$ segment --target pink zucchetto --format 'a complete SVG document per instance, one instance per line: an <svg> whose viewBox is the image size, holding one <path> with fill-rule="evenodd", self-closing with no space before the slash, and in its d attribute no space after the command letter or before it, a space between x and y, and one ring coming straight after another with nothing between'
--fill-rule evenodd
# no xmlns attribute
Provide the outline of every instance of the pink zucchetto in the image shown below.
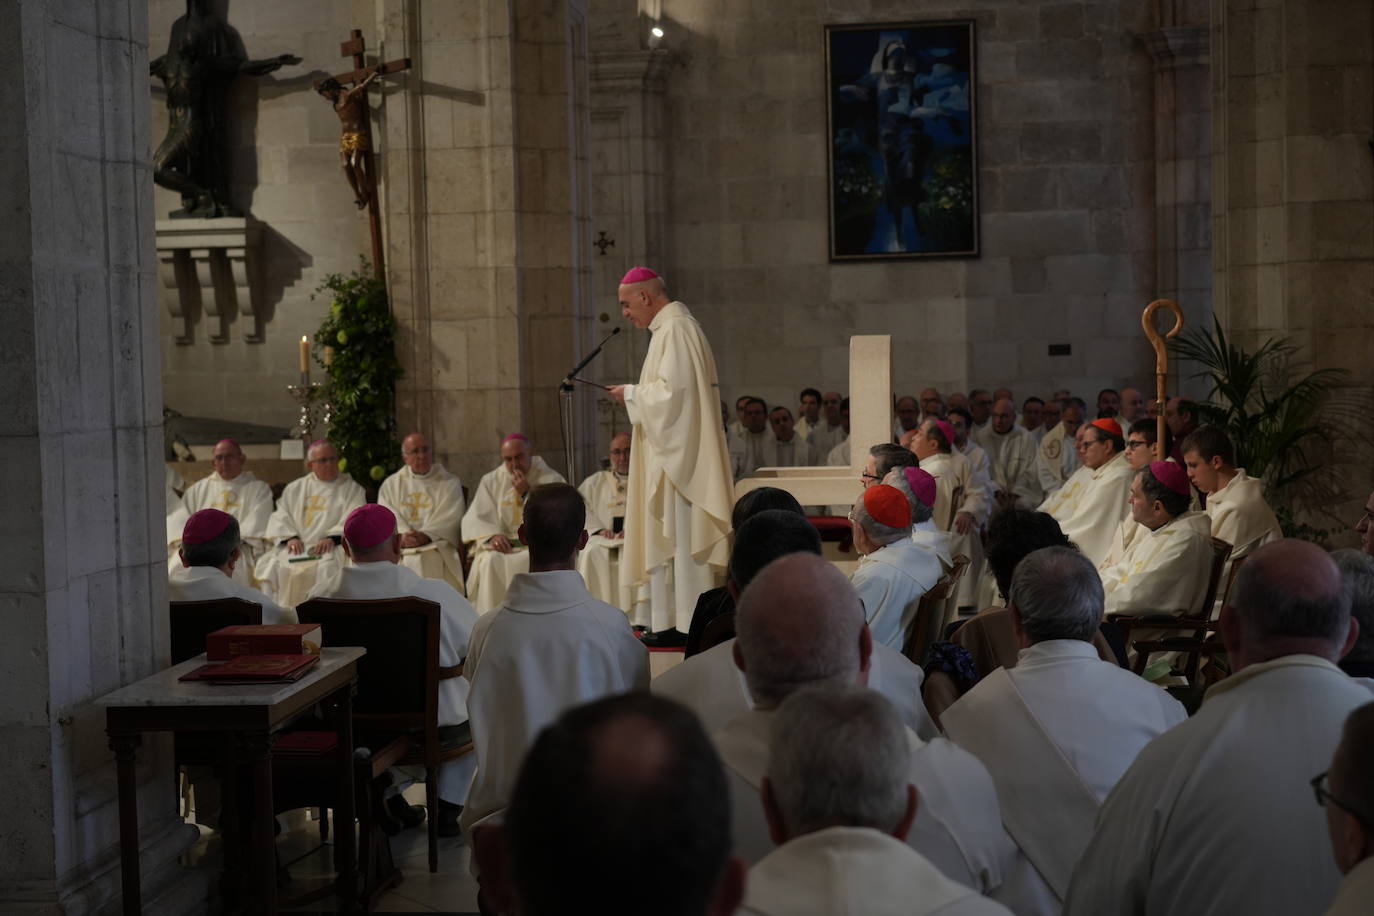
<svg viewBox="0 0 1374 916"><path fill-rule="evenodd" d="M187 546L194 546L209 542L224 533L234 518L229 514L217 509L207 508L193 513L186 522L183 529L182 543Z"/></svg>
<svg viewBox="0 0 1374 916"><path fill-rule="evenodd" d="M923 505L933 508L936 500L937 486L935 477L920 468L907 466L902 470L910 488L915 496Z"/></svg>
<svg viewBox="0 0 1374 916"><path fill-rule="evenodd" d="M638 266L630 269L623 277L620 282L620 285L627 285L660 278L658 274L650 268Z"/></svg>
<svg viewBox="0 0 1374 916"><path fill-rule="evenodd" d="M526 443L530 442L527 436L519 432L515 432L507 435L501 439L501 444L503 445L511 441L521 441Z"/></svg>
<svg viewBox="0 0 1374 916"><path fill-rule="evenodd" d="M892 528L905 528L911 526L911 512L910 503L902 492L896 488L888 485L880 484L869 487L863 492L863 507L875 521Z"/></svg>
<svg viewBox="0 0 1374 916"><path fill-rule="evenodd" d="M384 506L377 504L366 504L355 509L348 515L343 526L343 537L353 549L366 549L382 543L392 536L396 531L396 520L394 514Z"/></svg>
<svg viewBox="0 0 1374 916"><path fill-rule="evenodd" d="M1148 466L1154 477L1175 493L1186 496L1190 495L1190 486L1186 471L1181 465L1171 461L1154 461Z"/></svg>
<svg viewBox="0 0 1374 916"><path fill-rule="evenodd" d="M945 420L937 418L933 420L934 425L941 431L950 446L954 446L956 439L956 435L953 426Z"/></svg>

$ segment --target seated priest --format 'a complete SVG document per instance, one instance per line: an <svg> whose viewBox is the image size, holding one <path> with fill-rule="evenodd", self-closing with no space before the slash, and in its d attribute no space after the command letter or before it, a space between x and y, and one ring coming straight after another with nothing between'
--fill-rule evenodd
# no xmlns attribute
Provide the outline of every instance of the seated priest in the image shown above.
<svg viewBox="0 0 1374 916"><path fill-rule="evenodd" d="M402 553L401 564L423 577L445 581L461 593L465 587L462 562L458 552L460 542L460 525L466 506L460 479L434 460L433 447L422 434L415 432L403 438L401 449L404 466L382 482L377 502L388 508L397 519Z"/></svg>
<svg viewBox="0 0 1374 916"><path fill-rule="evenodd" d="M732 638L691 657L653 679L651 690L681 702L696 713L708 731L715 732L753 707L742 672L735 665L733 653L736 640ZM727 588L734 601L762 569L780 557L795 553L822 554L818 531L796 510L771 509L752 514L736 528L735 546L731 553ZM922 670L899 652L875 642L867 685L886 696L896 707L903 722L924 739L940 734L920 701Z"/></svg>
<svg viewBox="0 0 1374 916"><path fill-rule="evenodd" d="M530 488L516 536L528 546L528 571L514 574L499 606L482 615L474 630L463 676L472 684L468 701L477 766L462 823L465 836L475 842L474 831L502 819L522 760L538 732L570 707L613 694L647 689L649 681L648 651L636 637L622 610L593 598L576 569L576 554L586 543L584 500L575 487L558 482Z"/></svg>
<svg viewBox="0 0 1374 916"><path fill-rule="evenodd" d="M990 514L992 499L992 481L974 472L973 464L954 447L958 434L954 426L944 420L926 420L911 441L910 448L919 460L919 466L937 480L937 496L933 516L937 524L950 535L949 550L952 555L969 557L972 571L981 570L983 560L981 529ZM961 609L977 610L977 572L965 576L955 599L955 606Z"/></svg>
<svg viewBox="0 0 1374 916"><path fill-rule="evenodd" d="M795 431L804 441L811 442L811 432L821 423L821 404L822 396L818 389L812 388L806 388L799 394L799 407L795 425Z"/></svg>
<svg viewBox="0 0 1374 916"><path fill-rule="evenodd" d="M769 421L774 438L773 446L775 467L792 467L809 466L815 464L810 442L795 428L790 410L784 406L780 405L773 408L769 415Z"/></svg>
<svg viewBox="0 0 1374 916"><path fill-rule="evenodd" d="M860 599L841 573L822 558L801 552L780 558L763 569L743 592L737 614L738 636L733 652L737 667L744 672L753 706L712 736L726 768L730 791L736 853L752 865L771 853L777 845L770 835L761 800L762 781L768 771L770 730L778 708L791 694L813 685L865 685L871 666L873 643ZM983 765L943 737L925 741L909 730L905 732L911 757L907 780L916 787L920 803L906 842L948 878L984 894L999 890L1017 853L1001 824L995 790Z"/></svg>
<svg viewBox="0 0 1374 916"><path fill-rule="evenodd" d="M1328 832L1335 862L1344 875L1331 908L1326 911L1326 916L1357 916L1368 913L1374 896L1374 741L1374 701L1351 712L1344 725L1341 739L1326 773L1314 780L1319 802L1326 808Z"/></svg>
<svg viewBox="0 0 1374 916"><path fill-rule="evenodd" d="M243 585L254 585L253 572L258 557L264 554L268 545L266 538L267 524L273 510L271 487L244 469L245 457L236 440L226 438L215 444L212 455L213 473L188 487L181 498L179 510L169 515L169 574L179 566L178 552L181 542L181 527L189 516L202 509L215 508L234 516L238 523L242 542L240 547L241 557L234 569L234 578Z"/></svg>
<svg viewBox="0 0 1374 916"><path fill-rule="evenodd" d="M577 565L590 593L600 601L622 608L633 621L648 625L649 619L647 587L641 588L638 602L627 590L622 592L618 571L619 552L624 539L624 520L631 451L631 434L622 431L611 438L609 452L610 467L596 472L585 479L578 488L586 504L586 528L589 538L586 547L579 553Z"/></svg>
<svg viewBox="0 0 1374 916"><path fill-rule="evenodd" d="M830 466L848 467L851 463L850 434L850 405L849 398L842 398L840 410L840 419L842 435L825 455L825 465Z"/></svg>
<svg viewBox="0 0 1374 916"><path fill-rule="evenodd" d="M1277 518L1265 501L1262 482L1247 475L1244 469L1235 467L1235 447L1224 431L1213 426L1203 426L1194 431L1183 441L1181 449L1189 480L1206 498L1206 512L1211 524L1211 535L1233 545L1230 561L1244 558L1260 546L1283 537Z"/></svg>
<svg viewBox="0 0 1374 916"><path fill-rule="evenodd" d="M917 466L893 467L880 481L896 488L906 496L911 507L912 527L912 540L916 545L934 553L945 570L952 568L953 561L951 556L949 535L934 525L933 512L939 488L934 477Z"/></svg>
<svg viewBox="0 0 1374 916"><path fill-rule="evenodd" d="M293 607L301 602L318 582L328 582L337 576L344 559L336 547L341 539L343 522L349 512L367 502L364 489L349 476L341 475L337 451L327 440L316 440L307 451L308 474L287 484L267 526L266 536L272 547L258 560L255 574L265 592L283 605Z"/></svg>
<svg viewBox="0 0 1374 916"><path fill-rule="evenodd" d="M811 687L788 696L780 705L769 730L768 765L760 790L771 837L780 845L750 869L742 913L769 916L828 916L839 913L861 913L876 916L1010 914L1005 907L944 876L932 863L905 843L921 803L910 777L912 755L905 729L891 704L875 692L859 686Z"/></svg>
<svg viewBox="0 0 1374 916"><path fill-rule="evenodd" d="M1147 467L1155 458L1154 446L1157 440L1157 421L1146 418L1132 422L1125 441L1125 456L1133 473ZM1102 568L1110 568L1120 562L1135 536L1149 531L1136 521L1129 513L1117 527L1113 534L1106 556L1098 565Z"/></svg>
<svg viewBox="0 0 1374 916"><path fill-rule="evenodd" d="M1124 914L1319 914L1331 905L1341 879L1327 836L1327 818L1304 785L1327 769L1349 712L1370 702L1370 692L1335 666L1355 637L1340 573L1325 551L1307 542L1282 540L1257 549L1242 566L1221 618L1220 633L1233 674L1211 688L1197 713L1146 744L1100 808L1093 836L1073 873L1063 912L1068 916Z"/></svg>
<svg viewBox="0 0 1374 916"><path fill-rule="evenodd" d="M848 432L842 416L842 404L848 400L843 399L838 391L824 392L822 403L823 418L807 432L818 464L826 462L831 451L848 437Z"/></svg>
<svg viewBox="0 0 1374 916"><path fill-rule="evenodd" d="M970 483L961 501L959 512L971 517L975 526L974 530L966 536L956 530L955 539L958 543L955 552L970 557L970 569L976 572L962 577L958 584L955 599L956 605L967 612L975 612L979 608L977 571L984 567L982 534L995 504L995 487L988 455L970 435L973 421L970 411L960 408L948 410L948 424L954 433L953 452L963 456L970 466ZM989 419L981 429L988 429L992 425Z"/></svg>
<svg viewBox="0 0 1374 916"><path fill-rule="evenodd" d="M740 414L740 427L727 438L727 447L732 467L732 472L736 480L749 476L759 467L776 466L776 438L769 428L767 403L760 398L750 396L745 399L745 405Z"/></svg>
<svg viewBox="0 0 1374 916"><path fill-rule="evenodd" d="M1113 419L1098 419L1084 427L1082 464L1089 472L1072 480L1048 497L1039 509L1054 516L1064 532L1096 566L1105 560L1117 527L1129 514L1128 498L1131 486L1132 472L1124 451L1125 442L1119 425Z"/></svg>
<svg viewBox="0 0 1374 916"><path fill-rule="evenodd" d="M862 557L850 580L861 600L874 641L898 651L903 648L908 629L916 614L921 598L937 584L944 572L936 552L914 543L911 538L911 508L908 499L900 490L883 483L868 487L857 499L850 514L854 545Z"/></svg>
<svg viewBox="0 0 1374 916"><path fill-rule="evenodd" d="M294 610L279 605L257 589L243 584L234 577L234 570L242 561L242 539L238 519L225 512L211 507L194 512L187 520L179 537L178 564L168 575L168 600L175 602L205 601L226 598L238 598L261 606L263 624L297 623L297 616Z"/></svg>
<svg viewBox="0 0 1374 916"><path fill-rule="evenodd" d="M1059 913L1075 863L1090 839L1098 807L1141 750L1152 739L1187 718L1183 706L1166 692L1115 664L1102 660L1092 642L1103 613L1102 583L1091 563L1072 547L1048 547L1029 554L1014 569L1009 610L1020 651L1015 666L991 669L973 688L942 713L941 723L948 737L983 761L996 785L1004 824L1027 862L1020 876L1032 896L1038 891L1040 905L1019 912Z"/></svg>
<svg viewBox="0 0 1374 916"><path fill-rule="evenodd" d="M468 546L471 563L466 593L480 615L500 605L512 577L529 570L529 556L517 533L521 521L524 502L531 488L546 484L565 482L563 477L547 465L542 458L534 454L530 440L523 433L511 433L502 440L500 450L501 464L483 476L461 521L462 538Z"/></svg>
<svg viewBox="0 0 1374 916"><path fill-rule="evenodd" d="M990 423L975 437L988 456L992 480L995 488L994 497L996 505L1002 508L1016 506L1023 508L1034 508L1043 501L1043 492L1038 480L1035 461L1038 444L1033 434L1015 424L1015 406L1009 398L994 402Z"/></svg>
<svg viewBox="0 0 1374 916"><path fill-rule="evenodd" d="M1023 402L1021 415L1016 424L1020 428L1024 429L1031 434L1034 439L1037 449L1046 429L1043 424L1044 420L1043 411L1045 404L1044 400L1035 396L1030 396Z"/></svg>
<svg viewBox="0 0 1374 916"><path fill-rule="evenodd" d="M442 580L424 578L404 564L395 514L381 504L368 504L352 510L343 526L343 547L352 561L332 583L319 583L310 597L359 600L418 597L440 604L439 666L453 668L463 663L477 616L469 602L452 586ZM458 823L476 764L475 755L469 754L440 765L437 775L440 810L429 815L438 818L438 834L444 837L460 836ZM461 675L438 680L438 718L440 741L443 746L459 746L470 742L467 705L468 683ZM388 811L406 827L418 825L425 816L420 806L409 806L395 785L386 803ZM413 778L423 778L424 770L407 774Z"/></svg>
<svg viewBox="0 0 1374 916"><path fill-rule="evenodd" d="M1057 410L1059 419L1042 436L1037 454L1037 477L1046 498L1062 486L1070 475L1079 467L1080 460L1073 446L1074 436L1083 422L1087 405L1079 398L1066 398L1046 403L1044 412L1047 426Z"/></svg>

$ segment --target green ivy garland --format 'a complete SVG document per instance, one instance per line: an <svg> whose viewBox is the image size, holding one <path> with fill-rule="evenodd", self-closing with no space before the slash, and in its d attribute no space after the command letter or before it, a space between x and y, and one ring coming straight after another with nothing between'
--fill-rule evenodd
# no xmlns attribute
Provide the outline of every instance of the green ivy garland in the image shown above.
<svg viewBox="0 0 1374 916"><path fill-rule="evenodd" d="M330 380L332 409L330 439L340 454L340 468L365 488L375 489L387 475L399 469L401 462L396 440L395 389L402 370L395 352L395 320L390 311L385 283L374 276L366 259L362 258L360 269L348 275L329 274L315 292L328 292L332 300L330 313L320 326L315 339L315 361L324 368ZM332 362L325 367L323 348L332 347Z"/></svg>

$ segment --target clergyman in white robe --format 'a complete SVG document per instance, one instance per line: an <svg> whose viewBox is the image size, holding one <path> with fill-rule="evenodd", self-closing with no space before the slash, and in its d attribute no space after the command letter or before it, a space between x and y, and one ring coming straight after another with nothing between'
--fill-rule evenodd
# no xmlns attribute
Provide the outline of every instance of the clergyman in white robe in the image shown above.
<svg viewBox="0 0 1374 916"><path fill-rule="evenodd" d="M588 543L578 556L578 569L586 582L589 592L600 601L622 608L636 625L650 625L647 589L643 587L637 589L638 596L622 588L619 573L619 556L624 537L623 523L628 485L628 466L625 473L620 473L613 467L598 471L586 478L578 488L586 502Z"/></svg>
<svg viewBox="0 0 1374 916"><path fill-rule="evenodd" d="M1096 468L1089 467L1089 474L1071 479L1056 493L1052 494L1039 509L1055 517L1063 531L1096 566L1106 558L1116 528L1129 513L1128 496L1133 471L1126 459L1125 452L1115 454Z"/></svg>
<svg viewBox="0 0 1374 916"><path fill-rule="evenodd" d="M263 624L292 624L299 621L294 609L283 607L257 589L243 584L236 579L226 575L218 568L206 566L186 567L178 557L177 566L169 572L167 593L169 602L191 602L235 598L260 605Z"/></svg>
<svg viewBox="0 0 1374 916"><path fill-rule="evenodd" d="M528 551L518 543L517 531L522 521L523 506L528 490L523 494L516 488L514 472L506 463L507 452L520 452L516 468L527 480L529 489L545 484L566 482L562 476L547 465L541 457L530 453L528 440L521 434L511 434L502 444L503 463L483 476L461 521L462 538L469 546L471 565L466 584L467 596L480 615L501 604L507 588L514 577L529 570ZM513 548L509 553L494 549L493 538L499 537L510 542Z"/></svg>
<svg viewBox="0 0 1374 916"><path fill-rule="evenodd" d="M1028 509L1038 506L1043 500L1043 492L1036 470L1037 443L1033 435L1022 428L1012 425L1006 433L996 432L996 419L983 430L978 441L986 453L990 464L990 472L996 491L1007 495L1011 505Z"/></svg>
<svg viewBox="0 0 1374 916"><path fill-rule="evenodd" d="M410 456L407 464L382 482L377 502L389 508L397 518L399 531L404 535L413 532L422 534L429 539L427 544L403 547L401 564L423 577L444 580L462 593L464 589L464 574L457 546L461 543L460 524L466 509L461 480L441 464L426 460L423 473L409 463L418 457Z"/></svg>
<svg viewBox="0 0 1374 916"><path fill-rule="evenodd" d="M330 581L337 576L347 559L338 547L316 554L315 545L324 538L341 539L343 523L348 513L366 502L365 490L350 477L338 472L337 458L332 456L333 450L325 443L332 459L329 467L323 469L326 475L331 468L335 476L327 480L320 478L318 469L288 484L268 522L266 536L271 546L258 561L255 574L264 592L284 606L293 607L302 602L318 581ZM299 554L291 554L287 542L298 538L305 547ZM319 445L310 448L314 455Z"/></svg>
<svg viewBox="0 0 1374 916"><path fill-rule="evenodd" d="M863 603L874 641L900 652L921 598L937 584L943 573L938 554L915 543L908 537L886 545L863 557L850 578Z"/></svg>
<svg viewBox="0 0 1374 916"><path fill-rule="evenodd" d="M240 470L229 479L224 478L218 466L215 471L186 489L177 508L168 518L169 552L168 564L170 575L181 565L177 554L181 544L181 528L190 515L202 509L214 508L234 516L238 521L242 538L241 557L234 571L234 579L245 586L254 586L254 571L257 559L266 553L270 545L266 535L269 520L273 511L273 501L270 487L247 470ZM243 455L239 452L236 467L241 468ZM218 454L221 447L232 440L226 440L215 447Z"/></svg>
<svg viewBox="0 0 1374 916"><path fill-rule="evenodd" d="M1046 432L1040 440L1036 462L1037 479L1046 497L1061 487L1072 473L1081 465L1074 444L1074 435L1068 432L1062 421Z"/></svg>
<svg viewBox="0 0 1374 916"><path fill-rule="evenodd" d="M1232 544L1233 548L1229 561L1234 561L1245 557L1259 547L1282 537L1281 527L1274 513L1264 499L1262 482L1247 475L1244 469L1236 469L1235 474L1223 487L1207 494L1206 513L1211 523L1211 535Z"/></svg>

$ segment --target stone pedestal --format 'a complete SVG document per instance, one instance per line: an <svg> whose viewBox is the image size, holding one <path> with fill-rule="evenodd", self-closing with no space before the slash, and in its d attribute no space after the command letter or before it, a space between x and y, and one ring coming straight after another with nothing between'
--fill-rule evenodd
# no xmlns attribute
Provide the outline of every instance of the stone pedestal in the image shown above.
<svg viewBox="0 0 1374 916"><path fill-rule="evenodd" d="M193 325L197 311L204 314L210 342L215 345L229 342L229 324L239 317L245 324L242 338L248 343L261 343L263 338L250 271L250 253L255 258L261 234L261 225L246 217L223 217L214 219L189 219L159 220L156 224L156 244L163 303L176 324L174 340L179 345L193 344Z"/></svg>

